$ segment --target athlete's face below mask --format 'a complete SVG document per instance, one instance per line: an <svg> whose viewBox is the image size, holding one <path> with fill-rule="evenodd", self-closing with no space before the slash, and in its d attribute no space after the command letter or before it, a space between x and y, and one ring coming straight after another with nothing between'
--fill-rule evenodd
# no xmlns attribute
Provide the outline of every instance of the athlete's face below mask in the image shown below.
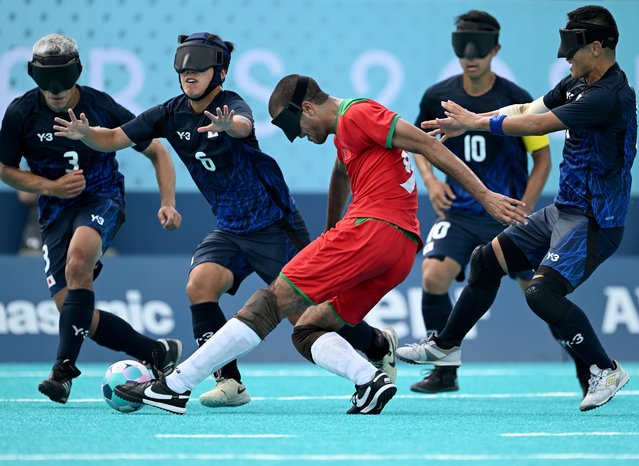
<svg viewBox="0 0 639 466"><path fill-rule="evenodd" d="M180 80L184 94L190 98L197 98L203 95L212 79L214 74L214 68L210 68L201 72L188 70L180 73Z"/></svg>
<svg viewBox="0 0 639 466"><path fill-rule="evenodd" d="M300 138L307 137L308 140L316 144L323 144L326 140L329 134L328 130L324 128L316 113L312 117L304 110L300 119Z"/></svg>
<svg viewBox="0 0 639 466"><path fill-rule="evenodd" d="M75 86L73 88L59 92L55 94L47 90L40 89L47 105L52 111L60 113L65 112L69 109L73 107L73 102Z"/></svg>
<svg viewBox="0 0 639 466"><path fill-rule="evenodd" d="M499 50L498 46L489 53L489 54L482 58L460 58L459 62L464 74L471 79L477 79L491 71L491 64L492 60Z"/></svg>
<svg viewBox="0 0 639 466"><path fill-rule="evenodd" d="M571 77L577 79L586 76L591 71L594 66L592 59L592 52L593 44L589 44L577 50L571 58L567 59L567 62L571 65L570 67Z"/></svg>

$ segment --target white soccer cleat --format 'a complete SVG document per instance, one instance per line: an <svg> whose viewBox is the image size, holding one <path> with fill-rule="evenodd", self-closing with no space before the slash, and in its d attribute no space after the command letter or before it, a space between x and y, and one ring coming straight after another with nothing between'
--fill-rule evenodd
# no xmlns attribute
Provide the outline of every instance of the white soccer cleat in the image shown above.
<svg viewBox="0 0 639 466"><path fill-rule="evenodd" d="M606 403L622 388L626 385L629 380L629 375L618 362L613 361L616 365L616 369L601 369L594 365L590 367L591 378L590 376L588 391L586 395L581 402L579 407L581 411L588 411L600 407Z"/></svg>
<svg viewBox="0 0 639 466"><path fill-rule="evenodd" d="M433 339L429 339L401 347L397 349L397 358L405 362L412 364L431 364L437 366L461 366L461 350L459 346L455 346L449 349L440 348Z"/></svg>
<svg viewBox="0 0 639 466"><path fill-rule="evenodd" d="M244 384L241 383L231 378L222 378L216 378L217 383L216 387L200 396L199 400L202 405L212 408L225 407L237 407L249 403L251 399Z"/></svg>
<svg viewBox="0 0 639 466"><path fill-rule="evenodd" d="M391 327L387 327L381 330L389 344L389 350L385 356L379 361L370 361L376 368L387 374L393 384L396 382L397 376L396 360L397 342L397 336L395 330Z"/></svg>

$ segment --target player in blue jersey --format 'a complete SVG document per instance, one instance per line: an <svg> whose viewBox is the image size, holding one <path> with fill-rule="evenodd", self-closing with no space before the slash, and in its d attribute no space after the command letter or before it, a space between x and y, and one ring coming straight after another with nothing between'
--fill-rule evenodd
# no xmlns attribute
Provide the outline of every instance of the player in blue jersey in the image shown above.
<svg viewBox="0 0 639 466"><path fill-rule="evenodd" d="M444 183L434 175L431 164L422 155L415 155L415 162L426 185L431 203L438 218L430 230L423 252L422 275L422 314L428 335L436 335L443 329L452 310L449 289L454 279L463 282L467 265L474 248L489 241L504 229L457 181L448 176ZM499 38L500 24L493 16L483 11L472 10L456 18L456 31L452 33L453 47L464 73L444 80L427 89L421 101L416 126L423 121L445 117L441 102L450 99L475 112L480 113L511 104L532 101L531 95L515 84L493 73L490 63L500 50ZM531 213L550 172L550 154L548 136L504 137L473 131L460 138L452 138L444 142L448 149L468 165L490 190L525 201L524 211ZM458 390L457 367L437 367L422 380L412 385L411 390L424 393L433 393ZM409 345L398 349L398 358L410 363L419 355L419 346ZM533 274L531 270L511 274L525 291ZM529 177L528 172L527 152L532 153L533 165ZM586 368L586 385L589 373Z"/></svg>
<svg viewBox="0 0 639 466"><path fill-rule="evenodd" d="M556 329L564 344L589 366L591 375L587 392L580 404L580 410L587 411L607 403L629 380L628 373L606 353L585 313L565 297L585 281L601 263L614 253L621 241L628 212L631 183L631 167L636 155L637 130L636 95L616 60L615 49L619 36L615 20L608 10L600 6L585 6L568 13L568 23L560 32L561 41L557 56L570 62L571 74L559 82L553 90L529 104L513 105L482 115L472 113L452 101L442 103L448 118L425 122L423 127L434 128L448 137L458 136L467 130L489 131L494 134L517 136L566 130L566 137L560 169L559 191L553 203L529 216L526 223L508 228L489 243L473 251L469 281L442 332L421 346L423 359L435 365L459 366L460 362L460 345L465 335L486 311L495 298L502 277L507 273L536 268L535 275L526 292L527 305L541 318Z"/></svg>
<svg viewBox="0 0 639 466"><path fill-rule="evenodd" d="M219 304L220 297L225 293L234 294L244 279L254 271L268 284L275 280L283 266L310 241L306 227L275 160L261 151L255 135L252 112L248 105L237 93L223 89L222 85L227 75L234 44L208 32L179 37L174 64L183 94L144 112L135 119L116 129L90 127L86 116L69 112L70 122L57 117L56 135L79 139L97 150L113 150L155 137L166 138L187 168L198 188L209 203L217 219L217 227L204 238L194 253L186 291L190 302L194 336L199 347L227 322ZM396 336L392 329L377 330L363 323L351 328L345 328L341 334L394 380L396 375L395 360ZM250 398L235 361L231 361L216 373L217 387L199 397L203 405L210 407L239 406L249 402Z"/></svg>
<svg viewBox="0 0 639 466"><path fill-rule="evenodd" d="M134 118L133 114L117 103L108 94L76 84L82 69L76 43L69 37L59 34L50 34L38 40L33 47L33 60L28 64L29 74L39 87L15 99L6 110L0 130L0 178L15 189L39 194L39 220L43 244L46 281L60 314L57 357L49 378L40 383L39 390L53 401L65 404L69 396L72 382L80 373L75 364L84 338L89 337L99 344L152 364L155 372L169 373L181 355L181 343L176 340L153 340L138 333L126 322L113 314L94 309L93 282L102 268L101 259L124 220L124 180L112 151L95 151L78 142L53 137L52 119L72 108L90 116L94 123L104 127L116 127ZM175 208L175 173L169 153L160 142L149 138L135 147L153 162L161 195L161 205L157 216L164 229L178 228L182 219ZM24 157L31 171L20 170L20 160Z"/></svg>

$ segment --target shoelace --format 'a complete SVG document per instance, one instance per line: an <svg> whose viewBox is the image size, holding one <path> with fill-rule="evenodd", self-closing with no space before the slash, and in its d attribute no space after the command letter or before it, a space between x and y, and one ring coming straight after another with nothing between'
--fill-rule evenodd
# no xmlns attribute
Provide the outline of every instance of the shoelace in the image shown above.
<svg viewBox="0 0 639 466"><path fill-rule="evenodd" d="M598 387L600 383L602 383L607 376L608 375L608 371L603 370L599 375L595 376L594 376L589 380L589 384L588 393L593 393L597 391L597 387Z"/></svg>

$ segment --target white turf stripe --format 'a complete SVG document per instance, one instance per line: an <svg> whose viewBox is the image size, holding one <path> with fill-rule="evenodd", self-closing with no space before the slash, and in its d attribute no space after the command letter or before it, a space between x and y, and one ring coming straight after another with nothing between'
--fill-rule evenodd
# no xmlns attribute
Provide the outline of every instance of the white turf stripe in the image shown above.
<svg viewBox="0 0 639 466"><path fill-rule="evenodd" d="M296 438L296 435L278 434L155 434L155 438L168 439L180 438L187 439L206 439L210 438L215 439L219 438L230 439L258 439L265 438L263 439L286 438Z"/></svg>
<svg viewBox="0 0 639 466"><path fill-rule="evenodd" d="M557 433L537 432L531 432L529 433L503 433L498 435L505 437L568 437L591 436L639 436L639 432L561 432Z"/></svg>
<svg viewBox="0 0 639 466"><path fill-rule="evenodd" d="M468 461L524 461L528 460L549 461L598 460L613 461L635 461L639 459L639 454L552 453L529 454L515 455L496 455L492 454L480 455L424 454L368 454L364 455L346 454L309 454L291 455L254 453L240 454L184 453L160 453L156 454L132 453L96 454L72 453L62 454L0 454L0 462L41 462L64 461L74 462L81 461L221 461L251 461L264 462L268 461L315 462L359 461L363 462L378 461L408 461L412 460L433 461Z"/></svg>
<svg viewBox="0 0 639 466"><path fill-rule="evenodd" d="M392 399L432 399L436 398L441 399L513 399L536 398L559 398L582 397L581 393L573 392L548 392L544 393L514 393L492 394L430 394L414 395L410 394L402 395L397 395ZM301 401L324 400L341 400L350 399L350 396L340 395L332 396L292 396L270 397L251 397L251 401ZM47 403L51 401L43 397L41 398L0 398L0 403ZM81 398L77 399L69 399L67 403L86 403L103 402L103 398ZM615 395L616 397L631 396L639 396L639 390L622 390Z"/></svg>

